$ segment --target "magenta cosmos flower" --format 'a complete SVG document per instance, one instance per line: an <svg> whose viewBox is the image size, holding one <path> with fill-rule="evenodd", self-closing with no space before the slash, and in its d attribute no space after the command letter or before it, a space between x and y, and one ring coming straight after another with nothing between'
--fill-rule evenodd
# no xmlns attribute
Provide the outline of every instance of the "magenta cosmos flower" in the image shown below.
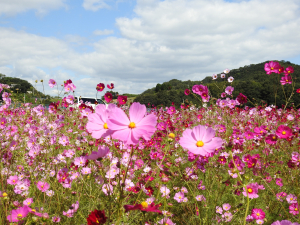
<svg viewBox="0 0 300 225"><path fill-rule="evenodd" d="M109 104L107 108L106 107L104 104L99 104L101 105L97 105L96 108L95 113L88 115L88 122L86 126L87 131L90 133L92 133L92 137L96 139L104 138L110 135L111 135L112 131L108 129L107 120L111 111L116 107L114 104Z"/></svg>
<svg viewBox="0 0 300 225"><path fill-rule="evenodd" d="M280 68L281 68L280 64L277 62L270 61L270 62L265 64L264 68L266 72L266 74L270 75L272 72L277 73L278 73Z"/></svg>
<svg viewBox="0 0 300 225"><path fill-rule="evenodd" d="M276 134L280 139L284 139L285 137L285 139L289 138L292 134L292 129L286 126L282 125L281 125L277 128L276 133Z"/></svg>
<svg viewBox="0 0 300 225"><path fill-rule="evenodd" d="M134 102L131 106L129 110L129 119L123 110L119 108L115 108L112 112L107 122L108 127L113 131L112 138L121 140L126 144L137 144L141 137L146 140L150 140L151 136L155 133L156 130L157 118L154 114L150 114L145 117L146 111L146 106L136 102Z"/></svg>
<svg viewBox="0 0 300 225"><path fill-rule="evenodd" d="M205 128L205 126L199 125L191 129L187 129L183 132L182 136L179 141L179 143L183 148L187 149L194 154L197 155L207 156L209 153L213 153L214 151L222 146L222 139L218 137L215 137L215 132L216 131L211 128Z"/></svg>
<svg viewBox="0 0 300 225"><path fill-rule="evenodd" d="M257 220L258 219L263 219L265 218L265 214L263 210L262 209L254 208L252 211L252 212L251 216L255 219Z"/></svg>
<svg viewBox="0 0 300 225"><path fill-rule="evenodd" d="M27 205L24 206L19 208L15 210L13 210L11 211L11 215L9 215L7 216L7 220L10 222L17 222L26 217L31 210Z"/></svg>

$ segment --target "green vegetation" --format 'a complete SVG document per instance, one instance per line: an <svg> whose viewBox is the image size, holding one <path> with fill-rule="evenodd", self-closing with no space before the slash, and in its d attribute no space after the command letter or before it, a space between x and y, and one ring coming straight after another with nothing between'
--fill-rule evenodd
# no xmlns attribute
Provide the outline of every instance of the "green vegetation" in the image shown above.
<svg viewBox="0 0 300 225"><path fill-rule="evenodd" d="M247 96L250 101L254 104L261 105L267 104L268 105L275 104L275 93L276 95L276 106L281 107L285 102L285 98L289 98L291 94L293 84L289 84L282 86L279 79L284 75L279 75L274 73L268 76L264 70L264 66L268 61L257 64L252 64L236 69L232 69L227 75L225 79L220 78L220 72L217 79L213 80L211 76L207 77L201 81L182 81L175 79L169 81L162 84L157 84L156 87L149 89L136 97L134 101L142 104L158 106L170 106L173 101L177 107L184 102L200 104L200 100L195 99L192 95L186 96L183 90L188 89L192 90L193 85L200 84L207 86L211 94L211 97L220 98L221 93L224 92L226 87L230 86L234 87L233 98L234 100L240 92ZM292 66L295 71L292 75L295 83L294 95L291 98L290 103L294 103L296 105L300 103L300 95L296 91L300 86L299 77L300 79L300 66L286 61L279 61L280 65L284 67ZM226 80L231 75L235 80L231 83ZM249 101L247 106L253 106Z"/></svg>

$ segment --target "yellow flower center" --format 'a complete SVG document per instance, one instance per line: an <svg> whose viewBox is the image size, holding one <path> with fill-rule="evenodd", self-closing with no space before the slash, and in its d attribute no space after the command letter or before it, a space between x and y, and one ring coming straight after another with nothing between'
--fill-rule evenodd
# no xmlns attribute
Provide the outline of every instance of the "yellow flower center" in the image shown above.
<svg viewBox="0 0 300 225"><path fill-rule="evenodd" d="M135 128L136 126L134 122L130 122L129 127L130 128Z"/></svg>
<svg viewBox="0 0 300 225"><path fill-rule="evenodd" d="M144 201L144 202L141 203L141 204L143 208L147 208L148 207L148 203Z"/></svg>
<svg viewBox="0 0 300 225"><path fill-rule="evenodd" d="M260 216L260 213L256 213L257 216Z"/></svg>
<svg viewBox="0 0 300 225"><path fill-rule="evenodd" d="M203 147L204 145L203 141L197 141L196 146L199 147Z"/></svg>
<svg viewBox="0 0 300 225"><path fill-rule="evenodd" d="M250 188L247 189L248 193L252 193L254 191Z"/></svg>
<svg viewBox="0 0 300 225"><path fill-rule="evenodd" d="M168 135L170 139L171 137L172 139L175 138L175 134L174 133L171 133Z"/></svg>
<svg viewBox="0 0 300 225"><path fill-rule="evenodd" d="M107 123L104 123L103 127L104 129L108 129L108 127Z"/></svg>
<svg viewBox="0 0 300 225"><path fill-rule="evenodd" d="M8 195L8 194L4 192L2 195L3 197L7 197Z"/></svg>
<svg viewBox="0 0 300 225"><path fill-rule="evenodd" d="M284 135L287 133L284 131L281 133Z"/></svg>
<svg viewBox="0 0 300 225"><path fill-rule="evenodd" d="M22 214L18 214L17 216L18 218L22 218L23 217Z"/></svg>

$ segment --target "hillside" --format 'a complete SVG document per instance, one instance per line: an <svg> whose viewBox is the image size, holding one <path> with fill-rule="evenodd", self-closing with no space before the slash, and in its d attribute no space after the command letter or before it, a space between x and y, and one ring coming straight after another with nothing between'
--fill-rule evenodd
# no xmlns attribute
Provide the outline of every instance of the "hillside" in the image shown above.
<svg viewBox="0 0 300 225"><path fill-rule="evenodd" d="M262 105L262 100L268 105L275 104L275 93L277 93L276 100L276 106L281 107L285 102L285 94L289 99L292 89L292 85L295 85L294 92L290 102L296 105L300 104L300 94L296 93L296 91L300 86L300 66L286 61L277 61L285 68L291 65L295 70L292 76L295 82L294 84L287 84L283 86L284 93L280 83L280 79L284 74L279 75L274 73L267 75L264 69L264 66L268 61L257 64L251 64L237 69L233 69L227 74L225 79L220 78L220 74L224 72L219 73L217 79L213 80L211 76L207 77L201 81L182 81L175 79L169 81L162 84L158 84L154 87L145 91L136 97L135 101L144 104L149 104L156 106L162 105L169 106L174 102L177 107L184 102L192 102L197 104L201 103L191 95L187 96L183 93L186 88L191 89L194 84L202 84L209 87L208 88L211 93L212 97L219 98L226 86L230 86L234 87L233 98L235 99L239 93L243 93L245 95L255 104ZM231 83L226 80L231 75L235 80ZM251 102L246 105L252 106Z"/></svg>

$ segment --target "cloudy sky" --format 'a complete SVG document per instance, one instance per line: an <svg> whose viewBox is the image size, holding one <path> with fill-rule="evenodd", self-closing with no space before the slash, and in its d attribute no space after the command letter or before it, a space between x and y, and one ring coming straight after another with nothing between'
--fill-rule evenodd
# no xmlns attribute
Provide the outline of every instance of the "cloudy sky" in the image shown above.
<svg viewBox="0 0 300 225"><path fill-rule="evenodd" d="M101 83L115 83L115 91L121 93L139 93L160 83L173 79L188 80L200 80L215 73L219 73L227 68L232 69L269 60L287 60L300 65L300 0L0 0L0 72L9 76L25 79L34 84L35 79L47 81L52 78L62 85L64 80L71 79L77 87L76 91L77 95L94 96L96 84ZM47 87L46 94L54 95L55 91ZM42 90L41 82L37 84L37 89Z"/></svg>

